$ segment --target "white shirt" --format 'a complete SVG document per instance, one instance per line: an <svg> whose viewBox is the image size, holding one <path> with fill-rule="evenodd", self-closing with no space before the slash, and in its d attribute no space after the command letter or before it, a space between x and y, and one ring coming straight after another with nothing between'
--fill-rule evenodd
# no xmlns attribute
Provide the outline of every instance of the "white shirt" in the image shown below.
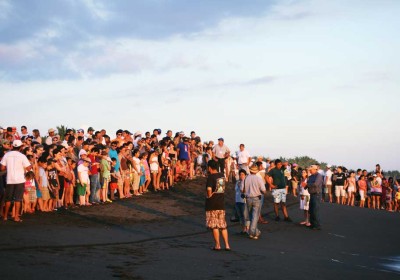
<svg viewBox="0 0 400 280"><path fill-rule="evenodd" d="M332 185L332 176L333 174L331 170L330 169L326 171L325 174L325 184L328 185Z"/></svg>
<svg viewBox="0 0 400 280"><path fill-rule="evenodd" d="M7 168L7 184L18 184L25 183L25 168L30 166L31 165L26 156L21 153L17 151L11 151L7 153L6 153L1 161L1 165L6 166Z"/></svg>
<svg viewBox="0 0 400 280"><path fill-rule="evenodd" d="M81 184L90 184L90 181L88 173L89 170L88 167L83 164L80 164L77 169L79 175L80 172L80 176L82 180Z"/></svg>
<svg viewBox="0 0 400 280"><path fill-rule="evenodd" d="M239 151L237 154L238 160L238 164L246 164L248 163L248 159L251 157L248 151L246 150L242 150L244 151Z"/></svg>

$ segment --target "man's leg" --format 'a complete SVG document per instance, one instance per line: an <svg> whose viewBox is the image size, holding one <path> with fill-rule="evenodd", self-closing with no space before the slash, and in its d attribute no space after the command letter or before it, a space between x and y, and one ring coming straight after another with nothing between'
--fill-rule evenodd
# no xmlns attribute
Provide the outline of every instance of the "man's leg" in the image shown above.
<svg viewBox="0 0 400 280"><path fill-rule="evenodd" d="M286 204L283 202L281 202L281 206L284 217L286 220L289 216L288 215Z"/></svg>
<svg viewBox="0 0 400 280"><path fill-rule="evenodd" d="M279 218L279 203L274 203L274 210L276 218Z"/></svg>

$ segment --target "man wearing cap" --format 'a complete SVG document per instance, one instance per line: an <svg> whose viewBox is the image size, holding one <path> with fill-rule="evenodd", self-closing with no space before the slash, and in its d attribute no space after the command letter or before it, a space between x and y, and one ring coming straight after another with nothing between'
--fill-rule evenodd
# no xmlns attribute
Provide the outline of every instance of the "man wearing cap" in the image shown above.
<svg viewBox="0 0 400 280"><path fill-rule="evenodd" d="M240 144L239 149L240 149L237 153L237 159L238 161L239 169L243 169L246 170L247 173L249 173L249 166L251 161L251 157L248 151L246 149L245 151L245 146L244 144Z"/></svg>
<svg viewBox="0 0 400 280"><path fill-rule="evenodd" d="M93 135L94 131L95 131L93 127L89 127L87 131L87 134L85 135L85 139L89 139L88 138L92 139L94 138Z"/></svg>
<svg viewBox="0 0 400 280"><path fill-rule="evenodd" d="M49 129L48 130L48 134L49 134L45 141L45 144L49 146L52 145L53 141L53 137L55 136L55 129L51 128Z"/></svg>
<svg viewBox="0 0 400 280"><path fill-rule="evenodd" d="M181 162L181 164L185 164L186 166L186 170L189 171L190 169L191 156L190 151L189 142L189 138L184 136L183 141L184 142L180 142L177 146L178 161L179 159Z"/></svg>
<svg viewBox="0 0 400 280"><path fill-rule="evenodd" d="M3 220L7 220L9 211L11 204L14 199L15 214L14 221L18 222L22 221L19 214L24 192L25 176L26 172L32 169L32 167L26 156L19 152L20 147L22 146L22 142L19 140L13 140L13 150L5 154L1 161L1 170L7 170L7 181L5 193L5 210Z"/></svg>
<svg viewBox="0 0 400 280"><path fill-rule="evenodd" d="M310 204L309 206L311 229L319 230L321 229L319 211L320 206L322 189L323 185L323 177L318 171L318 166L314 165L310 165L310 170L311 176L308 177L306 188L310 194Z"/></svg>
<svg viewBox="0 0 400 280"><path fill-rule="evenodd" d="M249 238L257 240L261 232L257 226L260 215L261 209L262 203L261 205L262 194L266 194L266 189L263 181L260 176L255 175L259 172L259 168L254 164L250 169L250 174L245 178L244 183L241 190L243 194L245 194L248 210L251 217L250 227L249 232Z"/></svg>
<svg viewBox="0 0 400 280"><path fill-rule="evenodd" d="M332 177L333 173L331 170L331 165L327 165L325 173L324 183L325 187L325 195L328 195L329 199L329 202L332 203ZM326 200L326 197L325 198Z"/></svg>
<svg viewBox="0 0 400 280"><path fill-rule="evenodd" d="M219 138L218 140L218 144L214 146L213 151L213 159L217 161L218 162L219 172L221 172L223 175L225 171L225 162L226 158L230 156L230 151L228 147L224 144L224 140L223 138ZM225 174L226 177L229 174Z"/></svg>

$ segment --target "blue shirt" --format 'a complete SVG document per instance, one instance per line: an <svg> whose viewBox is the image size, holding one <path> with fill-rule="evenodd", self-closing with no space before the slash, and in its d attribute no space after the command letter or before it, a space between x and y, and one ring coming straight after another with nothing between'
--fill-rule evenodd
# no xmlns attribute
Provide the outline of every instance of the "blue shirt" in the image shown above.
<svg viewBox="0 0 400 280"><path fill-rule="evenodd" d="M181 160L189 160L189 145L182 142L178 144L177 148L179 151L178 159Z"/></svg>
<svg viewBox="0 0 400 280"><path fill-rule="evenodd" d="M308 178L307 183L308 190L310 194L314 194L319 193L319 195L322 191L323 183L323 177L321 174L317 173L312 175Z"/></svg>
<svg viewBox="0 0 400 280"><path fill-rule="evenodd" d="M110 149L109 152L109 156L112 160L112 158L116 158L117 161L115 167L115 172L118 172L119 171L120 163L120 162L117 151L115 150Z"/></svg>

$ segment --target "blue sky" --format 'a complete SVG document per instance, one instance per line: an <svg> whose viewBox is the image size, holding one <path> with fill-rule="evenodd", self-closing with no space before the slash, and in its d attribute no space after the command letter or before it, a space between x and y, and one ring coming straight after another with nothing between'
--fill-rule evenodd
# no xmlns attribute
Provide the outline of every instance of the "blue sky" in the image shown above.
<svg viewBox="0 0 400 280"><path fill-rule="evenodd" d="M48 128L63 124L76 128L92 126L97 129L106 128L112 135L118 128L146 131L157 127L188 132L194 128L205 141L223 136L232 151L241 143L245 143L251 154L274 157L307 155L332 164L371 169L379 162L384 169L400 169L398 148L400 141L399 125L400 77L399 1L340 0L336 1L169 1L165 0L135 1L38 1L0 0L0 64L1 126L26 125L31 129L38 128L44 133Z"/></svg>

